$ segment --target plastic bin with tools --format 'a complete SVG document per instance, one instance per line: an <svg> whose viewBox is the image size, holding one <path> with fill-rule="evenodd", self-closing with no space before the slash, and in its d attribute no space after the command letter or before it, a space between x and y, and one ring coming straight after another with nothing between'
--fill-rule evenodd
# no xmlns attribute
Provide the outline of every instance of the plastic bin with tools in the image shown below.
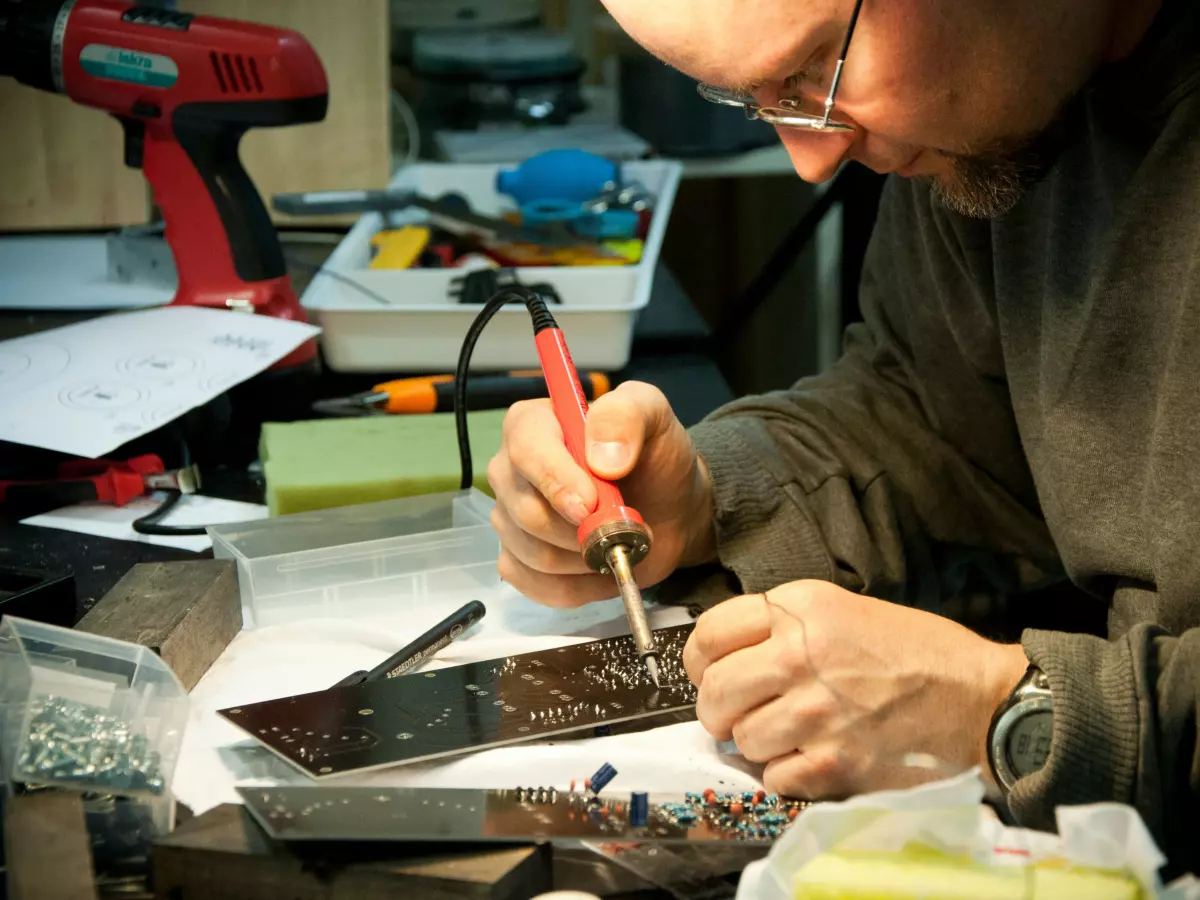
<svg viewBox="0 0 1200 900"><path fill-rule="evenodd" d="M415 193L426 205L363 214L306 289L301 301L322 330L322 347L328 367L338 371L392 372L453 371L464 336L479 307L466 299L462 285L472 266L504 265L521 283L547 285L555 295L554 315L564 332L578 367L613 370L627 365L636 317L649 301L655 270L682 168L678 162L653 160L609 164L607 184L602 166L594 168L591 186L571 166L541 171L540 192L520 175L535 158L518 165L416 164L399 171L388 191ZM447 264L401 268L372 268L380 233L404 228L453 224L455 206L465 203L471 214L502 221L507 229L524 225L545 233L578 235L576 247L532 245L503 235ZM471 363L475 370L536 368L538 362L526 311L516 307L498 314L478 344ZM638 212L644 231L632 242L613 239L605 230L624 221L613 213ZM590 196L551 197L582 190Z"/></svg>

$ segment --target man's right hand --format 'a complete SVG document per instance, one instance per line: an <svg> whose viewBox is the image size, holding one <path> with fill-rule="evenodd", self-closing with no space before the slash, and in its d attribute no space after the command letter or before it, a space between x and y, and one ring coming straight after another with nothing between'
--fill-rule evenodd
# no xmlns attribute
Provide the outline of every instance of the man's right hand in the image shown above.
<svg viewBox="0 0 1200 900"><path fill-rule="evenodd" d="M491 518L503 545L498 567L502 578L526 596L548 606L569 607L617 596L613 577L592 572L583 561L576 526L597 506L595 485L566 449L561 428L547 399L515 403L505 417L501 450L488 465L487 476L498 501ZM589 468L600 478L617 482L626 504L640 512L652 534L651 553L634 571L642 588L658 583L680 566L695 565L715 558L711 481L686 432L660 391L645 383L626 382L596 400L587 416L586 441Z"/></svg>

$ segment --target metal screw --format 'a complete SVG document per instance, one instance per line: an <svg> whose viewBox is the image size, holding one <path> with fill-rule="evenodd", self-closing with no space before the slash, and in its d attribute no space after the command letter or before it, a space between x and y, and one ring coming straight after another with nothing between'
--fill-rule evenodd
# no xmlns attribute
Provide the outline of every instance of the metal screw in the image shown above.
<svg viewBox="0 0 1200 900"><path fill-rule="evenodd" d="M17 771L35 781L78 782L99 790L162 793L165 786L159 754L150 750L149 738L144 734L133 734L129 724L105 713L99 708L64 698L48 696L32 703L30 724L17 766Z"/></svg>

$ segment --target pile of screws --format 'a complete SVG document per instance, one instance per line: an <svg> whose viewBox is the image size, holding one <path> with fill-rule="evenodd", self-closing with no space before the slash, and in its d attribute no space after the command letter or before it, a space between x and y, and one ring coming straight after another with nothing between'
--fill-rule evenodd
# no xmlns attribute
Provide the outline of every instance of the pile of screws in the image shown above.
<svg viewBox="0 0 1200 900"><path fill-rule="evenodd" d="M17 762L18 774L35 782L76 782L83 786L119 793L138 792L162 793L165 786L159 753L150 748L148 738L142 734L134 734L128 724L98 708L63 698L48 696L43 700L34 702L28 734Z"/></svg>

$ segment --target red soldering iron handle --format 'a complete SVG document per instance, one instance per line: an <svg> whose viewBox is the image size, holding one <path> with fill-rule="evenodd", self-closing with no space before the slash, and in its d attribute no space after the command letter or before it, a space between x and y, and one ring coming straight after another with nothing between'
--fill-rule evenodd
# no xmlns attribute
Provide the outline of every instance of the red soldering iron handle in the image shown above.
<svg viewBox="0 0 1200 900"><path fill-rule="evenodd" d="M636 510L625 506L620 490L613 484L590 473L586 457L585 424L588 404L561 330L557 327L540 330L535 337L535 343L554 411L562 429L565 443L574 460L589 474L596 488L598 500L595 510L579 527L578 536L581 544L600 525L618 521L632 522L644 526L644 522Z"/></svg>

